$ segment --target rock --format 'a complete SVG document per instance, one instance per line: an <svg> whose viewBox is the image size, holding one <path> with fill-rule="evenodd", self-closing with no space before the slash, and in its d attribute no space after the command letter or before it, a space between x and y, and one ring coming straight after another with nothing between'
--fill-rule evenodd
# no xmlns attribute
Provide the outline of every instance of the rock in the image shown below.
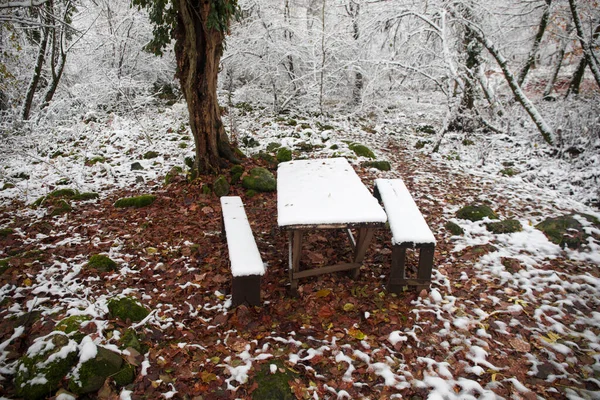
<svg viewBox="0 0 600 400"><path fill-rule="evenodd" d="M464 233L464 229L457 224L451 221L447 221L449 222L446 222L445 227L452 235L463 235Z"/></svg>
<svg viewBox="0 0 600 400"><path fill-rule="evenodd" d="M348 147L351 150L358 156L367 158L374 159L376 158L375 154L367 147L361 144L355 143L350 143Z"/></svg>
<svg viewBox="0 0 600 400"><path fill-rule="evenodd" d="M230 186L225 177L221 175L214 181L213 186L213 191L216 196L219 197L225 196L229 194Z"/></svg>
<svg viewBox="0 0 600 400"><path fill-rule="evenodd" d="M135 162L131 164L131 170L133 171L144 170L144 167L139 162Z"/></svg>
<svg viewBox="0 0 600 400"><path fill-rule="evenodd" d="M45 398L59 387L60 382L77 362L77 344L62 333L52 333L41 340L48 342L46 346L42 346L42 351L30 357L26 356L22 357L18 362L16 369L15 382L16 392L19 397L35 400ZM38 341L33 345L39 346Z"/></svg>
<svg viewBox="0 0 600 400"><path fill-rule="evenodd" d="M115 207L119 208L132 207L139 208L147 206L151 204L156 200L156 196L146 194L148 195L143 195L134 197L124 198L118 199L114 204Z"/></svg>
<svg viewBox="0 0 600 400"><path fill-rule="evenodd" d="M578 248L585 243L588 236L583 230L582 224L572 215L565 215L553 218L548 218L534 227L543 232L550 241L562 247L568 247L574 249Z"/></svg>
<svg viewBox="0 0 600 400"><path fill-rule="evenodd" d="M141 176L136 176L136 183L143 183L145 182L143 177Z"/></svg>
<svg viewBox="0 0 600 400"><path fill-rule="evenodd" d="M270 363L266 363L262 365L260 370L255 374L254 381L257 385L257 389L252 394L252 399L261 400L292 400L296 398L290 388L289 381L294 380L298 375L298 374L285 367L281 361L277 360ZM275 372L271 372L271 365L275 365Z"/></svg>
<svg viewBox="0 0 600 400"><path fill-rule="evenodd" d="M289 148L281 147L277 152L276 158L278 162L284 162L291 161L292 159L292 152Z"/></svg>
<svg viewBox="0 0 600 400"><path fill-rule="evenodd" d="M139 322L148 316L149 311L135 299L130 297L123 297L116 299L111 299L108 303L108 307L110 315L115 318L118 318L124 321L130 320L132 322Z"/></svg>
<svg viewBox="0 0 600 400"><path fill-rule="evenodd" d="M275 166L277 163L276 159L270 154L263 151L260 151L251 157L257 160L261 160L265 161L268 165L273 166Z"/></svg>
<svg viewBox="0 0 600 400"><path fill-rule="evenodd" d="M56 331L60 331L70 336L78 343L80 343L85 335L80 329L83 323L91 320L91 317L88 315L74 315L69 317L65 318L57 323L54 329Z"/></svg>
<svg viewBox="0 0 600 400"><path fill-rule="evenodd" d="M243 178L242 185L244 188L253 190L261 192L271 192L276 190L277 184L274 176L271 172L264 168L260 167L256 167L249 171L249 175L248 175Z"/></svg>
<svg viewBox="0 0 600 400"><path fill-rule="evenodd" d="M155 151L147 151L143 156L144 159L150 159L157 158L159 155L159 153Z"/></svg>
<svg viewBox="0 0 600 400"><path fill-rule="evenodd" d="M373 168L377 169L381 171L389 171L391 170L391 166L389 162L387 161L366 161L368 162L363 162L361 165L364 167L369 168Z"/></svg>
<svg viewBox="0 0 600 400"><path fill-rule="evenodd" d="M469 205L462 208L456 213L456 217L460 219L464 219L472 221L478 221L484 219L486 216L490 219L499 219L496 213L489 207L485 205Z"/></svg>
<svg viewBox="0 0 600 400"><path fill-rule="evenodd" d="M104 384L107 378L112 377L119 386L125 385L133 381L133 372L123 360L120 355L100 346L97 346L97 354L94 358L87 361L82 364L78 371L78 377L72 376L69 382L69 390L79 395L98 391ZM124 369L127 372L123 373Z"/></svg>
<svg viewBox="0 0 600 400"><path fill-rule="evenodd" d="M266 147L266 151L269 152L274 152L280 148L281 146L281 144L276 142L270 142Z"/></svg>
<svg viewBox="0 0 600 400"><path fill-rule="evenodd" d="M231 168L230 172L231 176L231 185L237 184L239 181L244 171L244 167L241 165L235 165Z"/></svg>
<svg viewBox="0 0 600 400"><path fill-rule="evenodd" d="M90 269L94 269L101 272L113 272L118 270L119 268L118 264L107 256L100 254L96 254L89 257L88 263L83 268Z"/></svg>
<svg viewBox="0 0 600 400"><path fill-rule="evenodd" d="M487 230L493 233L497 234L512 233L519 232L523 230L521 223L518 220L511 219L498 222L494 222L485 224Z"/></svg>

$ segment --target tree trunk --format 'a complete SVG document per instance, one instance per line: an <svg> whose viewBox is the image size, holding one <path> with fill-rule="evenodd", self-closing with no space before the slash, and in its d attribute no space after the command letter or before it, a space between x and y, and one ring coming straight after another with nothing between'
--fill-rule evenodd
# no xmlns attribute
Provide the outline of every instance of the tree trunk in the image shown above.
<svg viewBox="0 0 600 400"><path fill-rule="evenodd" d="M569 0L569 4L571 12L573 17L573 21L577 34L579 40L584 52L584 56L591 71L594 77L599 88L600 88L600 70L597 61L592 53L593 49L589 42L585 40L584 32L582 23L578 13L577 7L576 0ZM591 40L593 43L593 36Z"/></svg>
<svg viewBox="0 0 600 400"><path fill-rule="evenodd" d="M523 86L524 81L530 69L533 65L540 46L541 41L549 21L551 5L551 0L545 0L547 5L542 15L538 29L538 31L536 35L527 59L524 66L521 70L518 75L517 82L519 86Z"/></svg>
<svg viewBox="0 0 600 400"><path fill-rule="evenodd" d="M579 95L580 85L583 79L588 62L587 58L584 53L573 75L566 94L564 98L568 98L572 94ZM597 40L600 35L600 21L596 26L594 32L592 36L592 45Z"/></svg>
<svg viewBox="0 0 600 400"><path fill-rule="evenodd" d="M24 103L22 107L21 116L24 121L29 119L34 96L41 76L41 73L45 58L50 29L52 29L43 25L40 27L41 35L38 54L32 77L27 90Z"/></svg>
<svg viewBox="0 0 600 400"><path fill-rule="evenodd" d="M209 15L211 11L211 2L206 2L183 0L176 0L174 4L177 10L178 17L177 24L174 34L176 42L175 49L177 64L177 75L188 107L190 127L195 140L196 154L194 169L196 173L216 173L226 166L226 160L237 162L222 123L217 96L217 80L219 69L219 63L223 50L224 33L209 24Z"/></svg>
<svg viewBox="0 0 600 400"><path fill-rule="evenodd" d="M556 63L554 67L553 72L547 84L543 94L543 98L547 99L551 95L563 62L566 49L568 42L567 37L561 38L561 46L559 50ZM565 30L565 34L566 36L570 35L572 25L568 24Z"/></svg>

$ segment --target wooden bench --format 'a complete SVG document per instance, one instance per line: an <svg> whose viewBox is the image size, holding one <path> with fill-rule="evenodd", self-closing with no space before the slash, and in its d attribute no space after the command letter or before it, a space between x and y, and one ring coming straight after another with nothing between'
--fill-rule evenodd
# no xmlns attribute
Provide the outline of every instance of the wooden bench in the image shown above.
<svg viewBox="0 0 600 400"><path fill-rule="evenodd" d="M392 236L392 260L390 276L388 283L388 290L397 293L401 292L409 288L428 289L430 285L436 240L404 183L401 179L376 179L374 194L377 199L381 201L387 214ZM408 279L405 275L406 248L419 248L418 270L416 279Z"/></svg>
<svg viewBox="0 0 600 400"><path fill-rule="evenodd" d="M246 302L251 305L261 305L260 290L261 277L265 272L265 267L256 244L241 198L236 196L220 197L222 209L222 220L223 232L226 236L227 240L232 276L232 301L234 307Z"/></svg>

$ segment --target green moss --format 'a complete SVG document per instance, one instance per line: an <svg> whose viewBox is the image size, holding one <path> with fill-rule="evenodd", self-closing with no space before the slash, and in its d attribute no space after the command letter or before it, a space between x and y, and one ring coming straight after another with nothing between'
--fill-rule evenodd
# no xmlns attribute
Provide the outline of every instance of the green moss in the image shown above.
<svg viewBox="0 0 600 400"><path fill-rule="evenodd" d="M276 159L270 154L263 151L260 151L252 156L252 158L265 161L268 164L274 167L277 163Z"/></svg>
<svg viewBox="0 0 600 400"><path fill-rule="evenodd" d="M450 161L455 160L460 161L461 159L460 155L457 154L459 153L453 152L452 152L448 154L443 157Z"/></svg>
<svg viewBox="0 0 600 400"><path fill-rule="evenodd" d="M302 129L311 129L311 125L308 123L301 123L301 125L300 125Z"/></svg>
<svg viewBox="0 0 600 400"><path fill-rule="evenodd" d="M155 151L147 151L143 156L144 159L150 159L157 158L159 155L159 153Z"/></svg>
<svg viewBox="0 0 600 400"><path fill-rule="evenodd" d="M297 125L297 121L294 119L290 119L287 121L287 125L290 126L295 126Z"/></svg>
<svg viewBox="0 0 600 400"><path fill-rule="evenodd" d="M91 320L91 317L88 315L74 315L69 317L65 318L57 323L54 329L56 331L61 331L69 335L79 344L85 335L85 334L80 331L81 326L86 322Z"/></svg>
<svg viewBox="0 0 600 400"><path fill-rule="evenodd" d="M247 189L250 189L261 192L271 192L276 190L277 184L275 179L272 173L266 169L261 167L256 167L249 171L249 175L245 176L242 182L242 186Z"/></svg>
<svg viewBox="0 0 600 400"><path fill-rule="evenodd" d="M124 321L129 320L133 322L138 322L144 319L150 312L135 299L130 297L124 297L116 299L111 299L108 303L108 307L110 315L115 318L118 318Z"/></svg>
<svg viewBox="0 0 600 400"><path fill-rule="evenodd" d="M534 227L538 229L544 233L550 241L562 247L567 247L575 249L581 247L586 241L588 235L583 231L583 227L579 221L575 219L573 215L564 215L553 218L548 218Z"/></svg>
<svg viewBox="0 0 600 400"><path fill-rule="evenodd" d="M99 194L94 192L86 192L77 194L73 197L73 200L79 201L96 199L99 198Z"/></svg>
<svg viewBox="0 0 600 400"><path fill-rule="evenodd" d="M499 171L499 174L506 176L511 177L518 174L520 172L514 168L508 167Z"/></svg>
<svg viewBox="0 0 600 400"><path fill-rule="evenodd" d="M141 353L142 353L142 347L136 333L133 329L128 329L122 337L120 341L122 349L132 348Z"/></svg>
<svg viewBox="0 0 600 400"><path fill-rule="evenodd" d="M466 146L470 146L474 145L474 141L470 139L464 139L462 142L463 145Z"/></svg>
<svg viewBox="0 0 600 400"><path fill-rule="evenodd" d="M120 387L128 385L134 381L135 377L135 368L127 362L124 362L122 368L116 374L112 375L112 377L116 385Z"/></svg>
<svg viewBox="0 0 600 400"><path fill-rule="evenodd" d="M144 170L144 168L141 164L140 162L135 162L131 164L130 169L133 171L137 171Z"/></svg>
<svg viewBox="0 0 600 400"><path fill-rule="evenodd" d="M235 155L239 158L242 159L247 158L246 154L240 149L237 147L235 147L234 150Z"/></svg>
<svg viewBox="0 0 600 400"><path fill-rule="evenodd" d="M178 144L178 146L180 149L184 149L188 147L188 144L184 142L182 142Z"/></svg>
<svg viewBox="0 0 600 400"><path fill-rule="evenodd" d="M71 198L77 195L78 191L68 188L64 188L62 189L54 190L48 194L48 197L57 198L61 198L65 197L67 198Z"/></svg>
<svg viewBox="0 0 600 400"><path fill-rule="evenodd" d="M387 161L370 161L366 162L363 162L361 165L364 167L371 168L375 168L381 171L389 171L391 170L391 166L389 162Z"/></svg>
<svg viewBox="0 0 600 400"><path fill-rule="evenodd" d="M2 187L1 191L13 188L15 188L15 185L11 183L5 183Z"/></svg>
<svg viewBox="0 0 600 400"><path fill-rule="evenodd" d="M52 204L53 205L50 214L50 216L57 216L72 211L72 208L70 204L66 201L62 199Z"/></svg>
<svg viewBox="0 0 600 400"><path fill-rule="evenodd" d="M225 177L221 175L214 181L213 186L213 191L216 196L219 197L225 196L229 194L230 186L228 182Z"/></svg>
<svg viewBox="0 0 600 400"><path fill-rule="evenodd" d="M592 215L584 213L578 213L591 223L595 225L596 227L600 228L600 220L596 217Z"/></svg>
<svg viewBox="0 0 600 400"><path fill-rule="evenodd" d="M177 177L183 174L183 170L182 168L178 166L173 166L170 170L165 176L164 182L166 186L167 185L174 181Z"/></svg>
<svg viewBox="0 0 600 400"><path fill-rule="evenodd" d="M436 132L435 128L431 125L426 124L422 124L416 127L416 131L419 132L429 134L435 134Z"/></svg>
<svg viewBox="0 0 600 400"><path fill-rule="evenodd" d="M317 127L322 131L332 130L336 129L331 125L327 124L323 124L319 122L316 122Z"/></svg>
<svg viewBox="0 0 600 400"><path fill-rule="evenodd" d="M257 140L250 136L246 136L242 138L242 144L247 148L258 147L260 144Z"/></svg>
<svg viewBox="0 0 600 400"><path fill-rule="evenodd" d="M3 228L1 229L0 230L0 238L5 238L14 233L14 230L10 228Z"/></svg>
<svg viewBox="0 0 600 400"><path fill-rule="evenodd" d="M334 144L330 146L329 149L334 150L340 149L338 148L340 147L336 144Z"/></svg>
<svg viewBox="0 0 600 400"><path fill-rule="evenodd" d="M210 195L212 192L210 186L206 185L203 185L201 190L204 195Z"/></svg>
<svg viewBox="0 0 600 400"><path fill-rule="evenodd" d="M92 166L98 163L102 163L106 161L106 158L102 156L96 156L94 157L86 160L85 163L86 166Z"/></svg>
<svg viewBox="0 0 600 400"><path fill-rule="evenodd" d="M257 195L259 193L256 190L250 189L246 191L246 196L247 198L251 198Z"/></svg>
<svg viewBox="0 0 600 400"><path fill-rule="evenodd" d="M423 148L428 144L432 142L428 140L419 140L415 145L416 150L417 149L421 149Z"/></svg>
<svg viewBox="0 0 600 400"><path fill-rule="evenodd" d="M266 151L269 152L274 152L280 148L281 146L281 144L276 142L270 142L266 147Z"/></svg>
<svg viewBox="0 0 600 400"><path fill-rule="evenodd" d="M194 165L194 157L189 157L189 156L184 158L184 164L190 169L192 169Z"/></svg>
<svg viewBox="0 0 600 400"><path fill-rule="evenodd" d="M445 228L453 235L463 235L464 233L464 229L457 224L451 221L449 221L445 224Z"/></svg>
<svg viewBox="0 0 600 400"><path fill-rule="evenodd" d="M105 255L99 254L95 254L90 257L87 264L86 263L85 268L90 269L94 269L103 272L112 272L117 271L119 267L117 263Z"/></svg>
<svg viewBox="0 0 600 400"><path fill-rule="evenodd" d="M156 200L156 196L152 195L143 195L139 196L119 199L115 202L114 206L118 208L132 207L139 208L147 206L151 204Z"/></svg>
<svg viewBox="0 0 600 400"><path fill-rule="evenodd" d="M2 274L7 271L10 267L9 261L10 259L8 258L6 259L0 259L0 274Z"/></svg>
<svg viewBox="0 0 600 400"><path fill-rule="evenodd" d="M486 216L490 219L498 219L498 217L490 207L483 205L470 205L462 208L456 213L456 217L460 219L464 219L472 221L478 221L484 219Z"/></svg>
<svg viewBox="0 0 600 400"><path fill-rule="evenodd" d="M291 161L292 159L292 152L289 148L282 147L277 151L277 155L276 157L278 162L284 162Z"/></svg>
<svg viewBox="0 0 600 400"><path fill-rule="evenodd" d="M56 182L56 185L63 186L69 185L71 183L70 179L66 178L62 178Z"/></svg>
<svg viewBox="0 0 600 400"><path fill-rule="evenodd" d="M357 156L362 157L373 159L377 158L376 157L374 153L367 147L361 144L356 143L352 143L349 145L349 149L353 151Z"/></svg>
<svg viewBox="0 0 600 400"><path fill-rule="evenodd" d="M25 356L20 359L16 369L15 382L16 392L19 397L35 400L48 397L58 388L61 381L71 369L77 361L77 353L76 348L65 334L56 333L44 339L46 341L51 341L53 345L44 347L52 349L39 353L32 357ZM46 383L31 383L33 378L44 378ZM62 354L64 349L65 357L50 358L55 354ZM38 382L43 380L37 379Z"/></svg>
<svg viewBox="0 0 600 400"><path fill-rule="evenodd" d="M230 172L231 176L231 185L234 185L238 183L244 171L244 167L241 165L235 165L231 168Z"/></svg>
<svg viewBox="0 0 600 400"><path fill-rule="evenodd" d="M257 389L252 394L252 399L259 400L292 400L296 398L293 393L289 384L289 382L297 378L298 374L289 369L279 360L273 361L275 362L263 364L253 379L257 385ZM276 373L271 373L270 368L270 364L274 364L278 367Z"/></svg>
<svg viewBox="0 0 600 400"><path fill-rule="evenodd" d="M121 371L124 363L120 355L113 352L101 346L97 346L97 353L96 357L83 363L78 371L78 378L72 377L69 382L69 390L78 395L95 392L101 388L108 377L114 376Z"/></svg>
<svg viewBox="0 0 600 400"><path fill-rule="evenodd" d="M521 224L518 220L510 219L507 220L496 222L486 224L486 229L491 232L497 234L510 233L519 232L523 229Z"/></svg>

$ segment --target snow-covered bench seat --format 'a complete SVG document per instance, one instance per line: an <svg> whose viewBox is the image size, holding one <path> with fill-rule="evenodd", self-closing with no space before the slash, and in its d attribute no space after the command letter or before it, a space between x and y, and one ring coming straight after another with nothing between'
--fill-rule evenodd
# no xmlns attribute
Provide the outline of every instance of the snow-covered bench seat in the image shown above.
<svg viewBox="0 0 600 400"><path fill-rule="evenodd" d="M396 293L401 292L412 286L418 290L428 289L431 281L431 275L436 241L425 220L404 183L401 179L376 179L374 194L377 199L381 201L387 214L392 236L392 262L390 276L388 283L388 290ZM416 279L408 279L405 275L406 248L419 248L418 270Z"/></svg>
<svg viewBox="0 0 600 400"><path fill-rule="evenodd" d="M265 268L255 241L241 198L236 196L221 197L223 231L226 236L227 240L232 276L232 301L234 307L246 302L251 305L261 305L260 292L260 285L261 277L265 272Z"/></svg>

